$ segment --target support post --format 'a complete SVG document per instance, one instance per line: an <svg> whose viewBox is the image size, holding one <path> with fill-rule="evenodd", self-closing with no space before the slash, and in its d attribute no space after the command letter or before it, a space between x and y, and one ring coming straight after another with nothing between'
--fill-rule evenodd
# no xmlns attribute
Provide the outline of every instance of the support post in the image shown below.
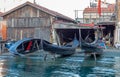
<svg viewBox="0 0 120 77"><path fill-rule="evenodd" d="M80 48L81 46L81 29L79 27L79 38Z"/></svg>
<svg viewBox="0 0 120 77"><path fill-rule="evenodd" d="M55 34L57 42L58 45L61 46L59 36L55 30Z"/></svg>

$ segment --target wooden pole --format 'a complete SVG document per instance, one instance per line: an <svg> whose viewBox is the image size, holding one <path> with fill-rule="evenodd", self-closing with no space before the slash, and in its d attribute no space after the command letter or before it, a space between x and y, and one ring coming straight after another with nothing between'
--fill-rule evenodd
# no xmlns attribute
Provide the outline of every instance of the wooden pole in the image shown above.
<svg viewBox="0 0 120 77"><path fill-rule="evenodd" d="M79 27L79 36L80 48L81 46L81 40L82 42L81 37L81 29Z"/></svg>
<svg viewBox="0 0 120 77"><path fill-rule="evenodd" d="M93 54L95 61L97 60L96 55L96 53L93 53Z"/></svg>
<svg viewBox="0 0 120 77"><path fill-rule="evenodd" d="M54 33L55 31L55 37L58 45L61 46L59 36L56 31L55 29Z"/></svg>

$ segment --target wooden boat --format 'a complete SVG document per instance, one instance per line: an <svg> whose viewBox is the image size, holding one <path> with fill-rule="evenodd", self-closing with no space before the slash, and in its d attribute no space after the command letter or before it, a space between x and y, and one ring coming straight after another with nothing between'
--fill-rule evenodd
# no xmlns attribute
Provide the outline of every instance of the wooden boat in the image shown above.
<svg viewBox="0 0 120 77"><path fill-rule="evenodd" d="M81 40L81 45L80 43L81 48L85 54L95 54L99 56L103 53L103 48L105 48L105 44L104 43L99 37L100 33L99 35L97 31L97 34L95 36L95 40L92 42L87 43L85 40L87 39L89 39L89 33L86 37L85 39L84 41L81 36Z"/></svg>
<svg viewBox="0 0 120 77"><path fill-rule="evenodd" d="M99 56L103 53L103 49L99 47L99 44L98 46L97 42L93 44L85 43L83 40L81 44L81 49L84 50L85 55L86 54L90 54L94 53L98 56Z"/></svg>
<svg viewBox="0 0 120 77"><path fill-rule="evenodd" d="M79 44L79 42L75 37L74 39L71 43L67 43L65 46L61 46L55 45L51 43L50 43L47 41L39 39L30 38L26 38L21 40L20 40L14 43L12 41L12 44L8 43L7 45L6 43L6 47L7 47L9 52L16 55L23 55L27 54L32 53L38 50L43 49L46 51L57 54L64 56L71 55L75 53L76 46L77 48Z"/></svg>
<svg viewBox="0 0 120 77"><path fill-rule="evenodd" d="M79 44L79 42L75 37L74 39L71 43L64 45L66 46L61 46L55 45L44 40L43 39L43 43L41 44L43 44L43 48L44 50L49 52L52 53L57 54L63 56L69 56L75 53L75 51Z"/></svg>
<svg viewBox="0 0 120 77"><path fill-rule="evenodd" d="M41 40L39 39L26 38L21 40L20 40L16 42L11 46L10 47L9 49L8 47L8 51L12 53L13 54L18 55L22 55L35 52L36 51L40 49L41 47L40 43L41 45Z"/></svg>

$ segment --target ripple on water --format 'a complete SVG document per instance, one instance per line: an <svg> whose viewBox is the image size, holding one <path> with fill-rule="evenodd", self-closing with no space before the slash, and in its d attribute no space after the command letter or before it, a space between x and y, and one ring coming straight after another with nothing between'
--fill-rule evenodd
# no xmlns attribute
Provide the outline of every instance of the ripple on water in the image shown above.
<svg viewBox="0 0 120 77"><path fill-rule="evenodd" d="M43 57L39 56L32 56L21 58L22 57L17 57L9 56L11 57L5 56L0 56L0 64L2 68L4 64L4 68L6 73L7 73L5 77L115 77L116 74L119 77L120 77L120 57L102 57L96 61L93 60L95 59L84 59L84 57L78 56L72 56L64 58L58 58L54 60L50 60L48 59L45 61L43 61Z"/></svg>
<svg viewBox="0 0 120 77"><path fill-rule="evenodd" d="M72 72L67 72L57 71L52 72L54 73L54 76L52 77L82 77L78 75L80 74L76 74ZM58 76L59 75L61 76Z"/></svg>

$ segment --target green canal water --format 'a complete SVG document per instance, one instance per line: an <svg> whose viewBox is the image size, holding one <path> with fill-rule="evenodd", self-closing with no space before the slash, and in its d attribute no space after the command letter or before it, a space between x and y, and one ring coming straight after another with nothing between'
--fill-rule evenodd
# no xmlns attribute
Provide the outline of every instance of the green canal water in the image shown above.
<svg viewBox="0 0 120 77"><path fill-rule="evenodd" d="M43 60L43 56L37 55L33 55L25 57L17 57L10 55L4 55L0 56L0 77L120 77L120 57L103 57L97 58L97 62L96 60L95 62L93 58L84 58L84 56L79 56L79 54L68 57L61 58L57 58L54 60L49 58L48 57L46 61Z"/></svg>

